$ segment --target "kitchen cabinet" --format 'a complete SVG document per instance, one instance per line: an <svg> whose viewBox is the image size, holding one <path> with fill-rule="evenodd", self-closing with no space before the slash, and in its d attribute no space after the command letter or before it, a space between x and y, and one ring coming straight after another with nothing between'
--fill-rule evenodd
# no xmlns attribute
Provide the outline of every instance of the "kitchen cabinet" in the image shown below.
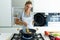
<svg viewBox="0 0 60 40"><path fill-rule="evenodd" d="M11 0L0 0L0 27L11 27Z"/></svg>

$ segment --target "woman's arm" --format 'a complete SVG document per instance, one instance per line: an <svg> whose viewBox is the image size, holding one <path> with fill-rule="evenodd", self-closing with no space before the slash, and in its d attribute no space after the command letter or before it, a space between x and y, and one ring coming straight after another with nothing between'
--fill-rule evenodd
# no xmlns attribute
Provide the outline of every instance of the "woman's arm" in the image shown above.
<svg viewBox="0 0 60 40"><path fill-rule="evenodd" d="M20 25L25 25L27 28L27 23L22 21L22 19L15 18L15 24Z"/></svg>

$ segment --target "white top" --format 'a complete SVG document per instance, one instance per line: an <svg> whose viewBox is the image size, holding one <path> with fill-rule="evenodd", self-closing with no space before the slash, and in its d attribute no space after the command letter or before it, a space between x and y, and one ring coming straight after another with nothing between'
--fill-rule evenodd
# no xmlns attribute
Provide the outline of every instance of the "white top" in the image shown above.
<svg viewBox="0 0 60 40"><path fill-rule="evenodd" d="M24 11L23 11L19 13L18 17L19 19L22 18L22 22L23 21L27 23L27 27L29 28L33 28L32 21L33 23L33 12L30 13L30 16L26 17L28 16L26 16ZM25 28L25 27L24 26L24 28Z"/></svg>

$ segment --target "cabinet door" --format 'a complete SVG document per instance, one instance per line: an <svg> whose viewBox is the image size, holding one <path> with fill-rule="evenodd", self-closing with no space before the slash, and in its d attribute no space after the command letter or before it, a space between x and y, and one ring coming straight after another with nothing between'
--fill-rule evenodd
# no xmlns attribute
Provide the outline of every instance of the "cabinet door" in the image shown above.
<svg viewBox="0 0 60 40"><path fill-rule="evenodd" d="M11 0L0 0L0 27L4 27L8 26L11 27Z"/></svg>

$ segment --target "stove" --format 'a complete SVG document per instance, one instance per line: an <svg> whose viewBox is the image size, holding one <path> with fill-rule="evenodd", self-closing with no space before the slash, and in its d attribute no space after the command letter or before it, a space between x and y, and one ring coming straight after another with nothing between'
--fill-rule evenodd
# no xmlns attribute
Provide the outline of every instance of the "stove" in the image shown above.
<svg viewBox="0 0 60 40"><path fill-rule="evenodd" d="M11 39L12 40L29 40L29 39L23 39L21 34L20 33L16 34L18 33L14 33ZM44 39L41 33L37 34L35 34L32 39L30 39L31 40L44 40Z"/></svg>

